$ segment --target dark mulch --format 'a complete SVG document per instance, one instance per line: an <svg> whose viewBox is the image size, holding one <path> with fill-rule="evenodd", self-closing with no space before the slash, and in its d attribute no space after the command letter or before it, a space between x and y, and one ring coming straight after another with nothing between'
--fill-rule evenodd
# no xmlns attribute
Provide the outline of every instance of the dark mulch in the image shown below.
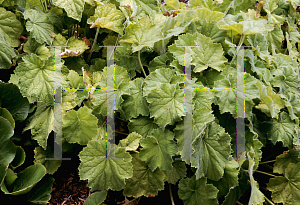
<svg viewBox="0 0 300 205"><path fill-rule="evenodd" d="M79 171L75 170L65 174L70 176L66 178L62 175L55 179L55 181L53 185L51 196L50 205L60 204L71 205L76 204L80 205L83 204L87 197L91 194L90 190L91 189L87 187L87 180L80 180L78 174L78 172Z"/></svg>

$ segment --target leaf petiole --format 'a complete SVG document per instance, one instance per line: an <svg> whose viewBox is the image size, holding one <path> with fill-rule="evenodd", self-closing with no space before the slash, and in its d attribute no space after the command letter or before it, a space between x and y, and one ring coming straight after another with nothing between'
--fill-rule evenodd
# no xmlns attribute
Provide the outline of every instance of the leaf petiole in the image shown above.
<svg viewBox="0 0 300 205"><path fill-rule="evenodd" d="M172 195L171 184L169 182L169 188L170 196L172 204L173 205L175 205L174 200Z"/></svg>
<svg viewBox="0 0 300 205"><path fill-rule="evenodd" d="M136 201L134 200L139 199L138 201L139 203L139 201L141 197L137 197L132 200L124 204L124 205L128 205L132 203L130 202Z"/></svg>
<svg viewBox="0 0 300 205"><path fill-rule="evenodd" d="M143 66L141 62L140 53L140 49L138 52L138 57L139 63L143 72L145 76L146 78L147 76L144 70Z"/></svg>
<svg viewBox="0 0 300 205"><path fill-rule="evenodd" d="M261 162L258 164L265 164L269 163L276 162L276 160L271 160L269 161Z"/></svg>
<svg viewBox="0 0 300 205"><path fill-rule="evenodd" d="M100 27L97 27L97 29L94 40L90 53L88 57L88 63L90 60L91 56L93 52L94 47L97 41L98 34L100 29Z"/></svg>
<svg viewBox="0 0 300 205"><path fill-rule="evenodd" d="M128 133L124 133L116 131L113 132L124 135L130 135Z"/></svg>
<svg viewBox="0 0 300 205"><path fill-rule="evenodd" d="M264 196L266 200L269 204L274 205L274 203L264 195Z"/></svg>
<svg viewBox="0 0 300 205"><path fill-rule="evenodd" d="M274 177L277 177L275 175L261 171L257 170L254 171L256 172L267 175Z"/></svg>

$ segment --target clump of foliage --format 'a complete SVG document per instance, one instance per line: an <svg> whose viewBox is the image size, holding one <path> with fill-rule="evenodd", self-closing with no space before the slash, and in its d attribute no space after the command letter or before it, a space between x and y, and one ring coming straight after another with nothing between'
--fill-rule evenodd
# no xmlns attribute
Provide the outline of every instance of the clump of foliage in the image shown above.
<svg viewBox="0 0 300 205"><path fill-rule="evenodd" d="M83 0L44 0L40 1L0 0L0 69L14 70L8 83L0 82L0 182L2 192L32 204L46 204L50 199L51 188L54 180L52 176L62 164L62 160L48 160L54 156L53 142L49 142L49 136L62 129L62 143L56 142L64 154L71 151L75 145L81 146L79 172L80 178L88 181L88 185L94 193L86 200L85 204L99 204L104 203L108 190L123 191L123 196L132 197L152 196L164 189L164 183L178 184L178 196L186 205L207 204L235 204L249 189L251 193L247 199L249 205L268 203L298 204L300 200L300 160L299 119L300 115L299 72L299 32L300 16L298 12L299 0L269 0L257 2L252 0L190 0L187 4L174 0L166 0L163 4L155 0L117 0L105 1ZM245 96L245 151L242 158L236 154L236 97L241 94L236 90L238 74L236 64L238 50L246 45L244 58L245 70L244 76ZM114 143L106 139L107 96L106 91L106 79L114 77L115 116L127 124L129 132L122 135L126 136ZM187 134L184 119L187 112L184 106L186 77L185 70L187 48L181 46L192 46L189 51L191 56L192 78L189 83L194 89L192 93L192 123ZM62 122L57 122L54 89L57 78L62 84ZM15 172L25 161L24 145L35 145L33 165L27 167L21 172ZM14 135L15 125L26 124L22 132L30 130L31 136L22 146L15 146L16 142L22 140L23 134ZM107 46L117 46L114 51L114 74L110 77L107 66ZM56 73L54 50L60 48L61 66L61 76ZM256 181L255 172L271 177L267 184ZM188 134L191 139L192 154L186 152L185 138ZM102 160L108 156L107 147L113 148L115 157ZM274 166L267 166L271 174L261 170L269 162ZM266 150L271 150L277 155L271 155ZM275 152L278 147L285 151ZM213 88L226 88L219 91Z"/></svg>

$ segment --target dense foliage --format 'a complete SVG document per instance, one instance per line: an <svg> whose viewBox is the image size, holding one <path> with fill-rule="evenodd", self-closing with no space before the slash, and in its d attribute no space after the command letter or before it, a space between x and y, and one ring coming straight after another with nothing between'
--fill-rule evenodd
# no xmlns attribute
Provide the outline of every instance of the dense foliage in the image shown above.
<svg viewBox="0 0 300 205"><path fill-rule="evenodd" d="M278 203L295 205L300 203L300 160L299 119L300 115L299 70L299 35L300 16L298 12L299 0L267 0L258 2L251 0L190 0L187 4L173 0L166 0L162 3L155 0L117 0L105 1L83 0L0 0L0 69L13 71L8 82L0 81L0 178L1 190L13 200L17 199L29 204L46 204L50 200L54 174L64 161L46 159L54 156L54 143L59 144L63 154L72 152L75 146L80 149L79 157L80 161L79 170L80 179L86 180L93 193L84 204L103 204L108 190L123 191L124 196L138 198L158 195L166 183L177 185L179 197L185 205L210 204L236 204L238 200L245 199L249 205ZM237 51L245 45L244 65L245 107L245 158L237 158L236 147ZM115 122L121 121L126 124L128 133L122 132L117 126L114 133L118 138L113 145L106 137L106 122L107 110L106 79L114 78ZM184 120L187 112L184 106L185 98L185 85L188 80L185 74L186 50L183 46L190 46L192 79L189 83L194 89L192 93L192 124L187 134ZM57 124L54 93L55 80L59 78L62 84L62 122ZM107 50L107 46L116 46L114 53L114 75L109 75L107 64ZM25 155L24 146L35 145L33 165L24 167ZM59 52L62 60L60 77L55 71L54 46L63 46ZM62 144L50 140L50 136L62 129ZM185 138L188 134L191 139L192 154L187 156ZM107 147L114 147L115 159L107 155ZM25 124L23 132L16 134L14 129ZM262 174L269 181L259 180ZM30 139L23 134L30 132Z"/></svg>

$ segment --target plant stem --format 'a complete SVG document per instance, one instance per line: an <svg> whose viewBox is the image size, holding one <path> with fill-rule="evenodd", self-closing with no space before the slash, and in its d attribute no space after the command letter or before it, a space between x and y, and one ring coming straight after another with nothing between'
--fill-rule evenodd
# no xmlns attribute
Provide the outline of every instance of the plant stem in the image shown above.
<svg viewBox="0 0 300 205"><path fill-rule="evenodd" d="M224 13L224 17L225 17L232 6L232 1L226 9Z"/></svg>
<svg viewBox="0 0 300 205"><path fill-rule="evenodd" d="M269 173L264 172L257 170L254 171L260 173L274 177L276 177L276 176Z"/></svg>
<svg viewBox="0 0 300 205"><path fill-rule="evenodd" d="M76 34L78 35L76 35L78 39L79 35L79 23L77 23L77 33Z"/></svg>
<svg viewBox="0 0 300 205"><path fill-rule="evenodd" d="M236 51L232 59L230 64L232 64L239 50L243 43L245 35L243 34L242 33L240 40Z"/></svg>
<svg viewBox="0 0 300 205"><path fill-rule="evenodd" d="M274 203L264 195L264 196L266 200L269 204L274 205Z"/></svg>
<svg viewBox="0 0 300 205"><path fill-rule="evenodd" d="M172 194L171 185L169 182L169 188L170 196L172 204L173 205L175 205Z"/></svg>
<svg viewBox="0 0 300 205"><path fill-rule="evenodd" d="M44 13L46 13L45 3L44 0L40 0L40 2L43 8Z"/></svg>
<svg viewBox="0 0 300 205"><path fill-rule="evenodd" d="M261 162L258 164L265 164L275 162L277 160L271 160L269 161Z"/></svg>
<svg viewBox="0 0 300 205"><path fill-rule="evenodd" d="M141 198L140 197L136 197L138 198L135 198L132 200L124 204L125 205L129 205L129 204L137 199Z"/></svg>
<svg viewBox="0 0 300 205"><path fill-rule="evenodd" d="M262 164L260 165L269 169L272 169L273 171L273 167L269 165L265 164Z"/></svg>
<svg viewBox="0 0 300 205"><path fill-rule="evenodd" d="M125 135L129 135L129 134L116 131L113 131L116 133Z"/></svg>
<svg viewBox="0 0 300 205"><path fill-rule="evenodd" d="M241 202L237 201L235 202L239 205L243 205Z"/></svg>
<svg viewBox="0 0 300 205"><path fill-rule="evenodd" d="M144 70L143 66L141 62L140 55L140 49L138 52L138 59L143 72L145 76L146 78L147 76Z"/></svg>
<svg viewBox="0 0 300 205"><path fill-rule="evenodd" d="M116 118L119 119L125 122L125 120L119 117Z"/></svg>
<svg viewBox="0 0 300 205"><path fill-rule="evenodd" d="M68 25L68 38L70 38L72 34L71 31L72 33L72 25Z"/></svg>
<svg viewBox="0 0 300 205"><path fill-rule="evenodd" d="M100 29L100 27L97 27L97 29L93 44L89 55L88 58L87 62L88 61L89 62L93 52L94 47L97 41L98 34Z"/></svg>

